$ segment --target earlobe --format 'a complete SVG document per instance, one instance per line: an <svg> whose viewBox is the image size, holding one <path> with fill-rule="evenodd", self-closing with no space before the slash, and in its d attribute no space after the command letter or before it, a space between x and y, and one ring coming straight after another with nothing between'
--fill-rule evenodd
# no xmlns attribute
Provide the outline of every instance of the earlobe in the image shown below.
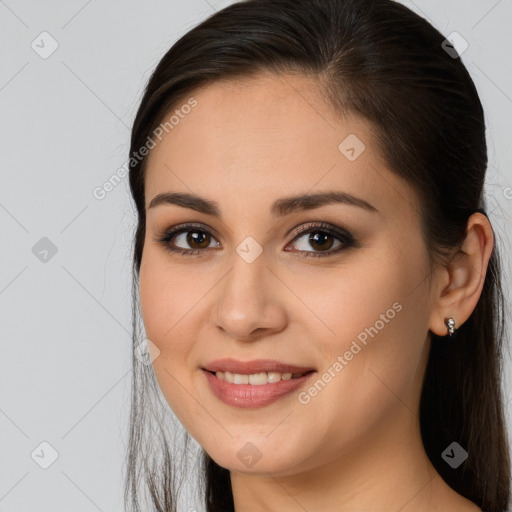
<svg viewBox="0 0 512 512"><path fill-rule="evenodd" d="M467 225L466 236L459 251L451 257L444 267L443 272L448 275L448 284L440 289L433 306L429 328L435 335L442 336L450 334L448 319L453 319L454 327L459 328L469 317L474 310L481 295L489 262L494 245L494 235L490 222L484 214L477 212L469 217Z"/></svg>

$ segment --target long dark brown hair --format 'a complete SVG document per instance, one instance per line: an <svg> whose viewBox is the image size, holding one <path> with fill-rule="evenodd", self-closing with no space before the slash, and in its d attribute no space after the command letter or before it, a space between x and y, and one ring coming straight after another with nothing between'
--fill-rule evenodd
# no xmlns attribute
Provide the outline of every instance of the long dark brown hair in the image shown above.
<svg viewBox="0 0 512 512"><path fill-rule="evenodd" d="M474 84L460 57L445 51L444 36L423 18L393 0L245 0L218 11L180 38L161 59L147 85L133 125L130 153L130 186L138 217L133 252L133 347L141 341L138 280L145 235L145 201L144 178L147 158L138 153L168 114L200 87L222 79L255 76L260 73L297 74L315 78L328 103L340 115L350 112L369 120L377 133L377 143L389 167L418 190L423 231L432 262L439 262L464 241L469 215L478 211L486 215L483 188L487 165L484 113ZM499 259L496 244L488 266L483 292L475 309L450 343L433 334L420 405L420 427L425 450L437 471L452 488L477 504L486 512L506 512L510 493L510 460L503 410L501 382L505 333ZM130 432L126 471L126 503L129 510L140 511L142 496L148 494L154 511L176 511L181 470L188 454L200 458L201 496L208 512L234 512L229 471L217 465L203 450L193 450L186 432L177 435L151 368L134 357ZM447 465L440 455L455 440L470 454L467 460L456 470Z"/></svg>

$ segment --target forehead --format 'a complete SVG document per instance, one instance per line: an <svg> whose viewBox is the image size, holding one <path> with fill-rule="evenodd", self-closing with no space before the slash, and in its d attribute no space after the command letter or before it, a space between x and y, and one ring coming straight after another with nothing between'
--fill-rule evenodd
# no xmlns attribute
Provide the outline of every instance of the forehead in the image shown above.
<svg viewBox="0 0 512 512"><path fill-rule="evenodd" d="M247 207L251 198L263 204L283 195L335 188L361 196L379 208L384 199L411 198L411 190L406 183L387 168L377 148L371 124L361 118L353 116L340 117L325 99L316 81L310 77L285 75L262 75L256 78L215 82L194 92L173 109L174 114L192 98L197 102L193 109L182 109L179 121L166 133L151 152L145 181L147 206L156 193L174 190L196 193L206 197L234 201L238 199L240 208Z"/></svg>
<svg viewBox="0 0 512 512"><path fill-rule="evenodd" d="M192 94L197 103L194 109L176 124L169 133L164 135L165 142L153 152L153 157L160 153L182 162L186 160L192 165L206 157L213 165L220 161L225 170L241 172L240 159L246 159L246 167L283 167L300 161L306 156L315 157L320 166L324 162L338 157L340 138L343 134L333 109L322 100L317 82L307 77L276 75L261 75L257 77L232 80L223 80L201 88ZM358 131L361 138L367 139L370 135L368 127L355 120L346 129ZM173 109L180 111L180 103Z"/></svg>

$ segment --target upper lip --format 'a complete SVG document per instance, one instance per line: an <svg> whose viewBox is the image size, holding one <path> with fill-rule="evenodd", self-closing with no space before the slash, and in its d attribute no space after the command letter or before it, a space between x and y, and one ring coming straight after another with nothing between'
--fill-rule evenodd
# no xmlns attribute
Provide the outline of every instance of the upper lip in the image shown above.
<svg viewBox="0 0 512 512"><path fill-rule="evenodd" d="M261 359L246 361L237 360L230 358L225 358L212 361L203 367L206 370L213 372L218 372L218 371L242 374L252 374L266 372L293 373L301 373L315 370L313 368L309 367L300 366L284 363L278 361L266 359Z"/></svg>

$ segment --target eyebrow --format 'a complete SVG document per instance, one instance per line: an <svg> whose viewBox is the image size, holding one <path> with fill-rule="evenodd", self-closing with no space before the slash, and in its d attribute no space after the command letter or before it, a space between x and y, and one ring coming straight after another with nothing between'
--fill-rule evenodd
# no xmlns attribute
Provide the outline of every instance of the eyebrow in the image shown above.
<svg viewBox="0 0 512 512"><path fill-rule="evenodd" d="M270 210L273 217L282 217L296 211L303 211L318 208L330 204L343 204L360 207L370 212L379 212L374 206L364 200L344 192L338 191L330 191L326 192L322 192L285 197L276 200L272 205ZM168 204L172 204L191 209L202 213L220 218L222 216L220 207L217 202L189 193L167 192L156 195L150 202L148 209L154 208L161 205Z"/></svg>

